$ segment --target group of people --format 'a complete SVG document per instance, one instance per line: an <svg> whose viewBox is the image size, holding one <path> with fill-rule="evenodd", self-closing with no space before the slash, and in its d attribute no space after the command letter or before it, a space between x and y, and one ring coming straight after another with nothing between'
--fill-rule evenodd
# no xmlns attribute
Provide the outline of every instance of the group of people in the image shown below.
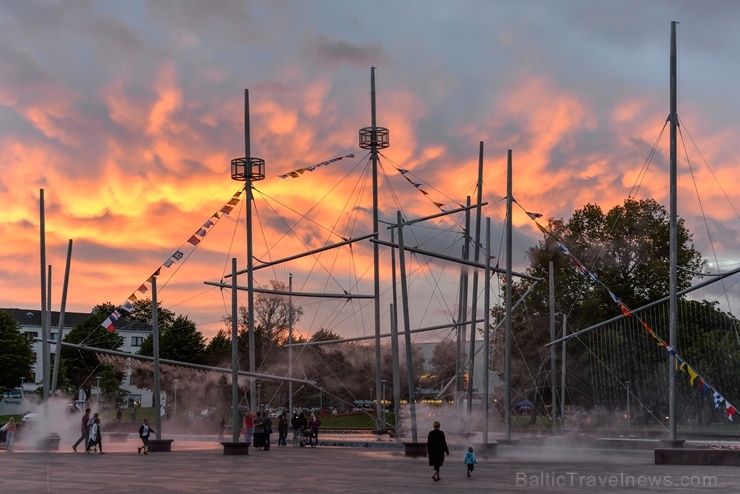
<svg viewBox="0 0 740 494"><path fill-rule="evenodd" d="M298 446L303 447L308 446L313 448L318 446L318 434L321 421L312 413L309 420L303 412L296 414L295 411L291 420L291 424L293 431L293 435L292 442L293 446Z"/></svg>
<svg viewBox="0 0 740 494"><path fill-rule="evenodd" d="M248 412L244 419L244 433L245 441L251 444L256 450L269 451L271 442L270 436L273 432L272 421L267 412L257 411L255 415ZM318 434L321 421L312 413L309 420L302 412L293 414L290 424L293 430L292 446L307 446L318 447ZM287 446L288 424L287 414L283 413L278 418L277 428L278 434L277 446Z"/></svg>
<svg viewBox="0 0 740 494"><path fill-rule="evenodd" d="M429 464L434 469L432 477L435 482L441 480L440 475L440 469L444 462L445 456L449 456L449 451L444 432L440 429L441 423L436 420L433 424L433 430L429 432L427 440L427 452ZM467 477L471 477L474 467L477 462L473 447L469 446L463 461L467 467Z"/></svg>
<svg viewBox="0 0 740 494"><path fill-rule="evenodd" d="M77 452L77 446L84 441L85 451L89 454L92 450L101 454L104 454L102 444L102 431L101 431L99 414L96 412L91 418L90 414L91 410L87 408L81 420L81 437L76 441L72 447L73 451Z"/></svg>
<svg viewBox="0 0 740 494"><path fill-rule="evenodd" d="M272 422L268 414L258 410L256 414L247 413L244 420L244 426L245 442L252 443L252 447L258 450L269 451L271 442L270 439L270 434L272 434Z"/></svg>
<svg viewBox="0 0 740 494"><path fill-rule="evenodd" d="M81 419L81 436L72 447L73 451L77 453L77 447L84 442L86 453L97 452L104 455L102 443L102 432L100 418L97 412L90 416L91 409L87 408ZM143 422L139 429L139 436L142 441L143 445L138 448L138 454L142 453L148 456L148 447L149 437L154 431L149 424L148 419L144 417Z"/></svg>

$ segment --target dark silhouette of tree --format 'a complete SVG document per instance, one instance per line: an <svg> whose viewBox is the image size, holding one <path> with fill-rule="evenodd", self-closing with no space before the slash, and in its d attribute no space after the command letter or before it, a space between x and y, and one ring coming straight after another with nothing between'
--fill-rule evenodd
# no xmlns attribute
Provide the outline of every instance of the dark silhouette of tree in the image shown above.
<svg viewBox="0 0 740 494"><path fill-rule="evenodd" d="M0 391L7 389L13 389L21 385L22 379L28 377L34 362L31 342L27 340L21 331L21 327L13 318L11 313L7 311L0 311Z"/></svg>
<svg viewBox="0 0 740 494"><path fill-rule="evenodd" d="M116 307L109 302L95 307L90 317L73 328L64 338L66 342L113 350L119 350L123 344L123 338L115 332L110 332L100 325ZM66 377L71 387L69 391L74 392L78 389L83 389L88 400L95 382L95 378L106 368L99 361L98 357L93 351L83 350L62 346L61 355ZM119 384L123 377L123 372L116 372L116 377Z"/></svg>
<svg viewBox="0 0 740 494"><path fill-rule="evenodd" d="M598 205L589 204L576 211L569 221L550 218L547 223L548 228L569 252L602 281L627 307L636 308L667 295L669 290L669 217L665 208L652 199L638 200L629 199L605 213ZM573 331L619 315L619 309L605 288L586 276L561 249L556 239L549 235L543 235L543 239L527 253L531 264L526 273L548 280L548 262L553 261L559 332L562 319L559 313L568 312L568 325ZM512 385L515 399L526 398L551 402L545 367L550 351L543 346L549 341L549 289L547 281L536 284L521 309L513 314ZM591 373L593 354L576 343L568 345L568 386L571 398L578 404L594 405L593 381ZM703 266L701 255L692 245L692 234L686 229L683 219L677 221L678 233L678 265L682 268L678 274L678 291L690 286L693 272L699 272ZM515 299L533 284L528 280L515 281ZM497 306L492 311L495 321L503 320L504 306ZM494 355L504 355L500 345ZM503 344L503 338L497 338L497 345Z"/></svg>

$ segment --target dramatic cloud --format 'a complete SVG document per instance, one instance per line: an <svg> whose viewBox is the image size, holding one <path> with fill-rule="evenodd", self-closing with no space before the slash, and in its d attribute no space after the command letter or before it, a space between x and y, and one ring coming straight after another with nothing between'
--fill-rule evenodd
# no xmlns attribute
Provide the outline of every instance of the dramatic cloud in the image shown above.
<svg viewBox="0 0 740 494"><path fill-rule="evenodd" d="M737 209L739 138L734 60L740 36L734 27L740 6L730 2L655 1L581 2L465 0L461 2L302 0L193 2L129 0L26 1L0 5L0 280L0 307L39 307L39 190L45 189L47 261L54 266L53 298L59 300L68 240L74 241L68 310L84 311L101 302L121 303L176 252L184 254L160 276L161 298L170 309L189 315L210 338L231 306L229 291L202 284L228 275L233 256L244 270L246 251L244 193L231 213L221 217L196 246L188 242L243 184L230 179L230 161L245 154L244 89L250 90L250 155L264 159L266 179L255 183L253 254L262 263L372 232L371 161L359 145L358 131L371 125L370 66L376 66L376 124L390 130L390 146L382 151L379 167L381 238L400 210L407 219L448 211L475 199L480 142L484 142L484 216L492 218L492 247L500 261L508 149L512 149L514 197L524 209L563 219L590 201L608 209L629 197L651 197L668 206L668 84L670 20L679 21L679 115L681 119L679 210L704 256L724 269L735 267L740 227ZM259 271L254 278L259 287L293 276L297 291L371 293L373 245L366 241ZM459 266L409 255L413 326L440 324L454 317ZM322 328L349 336L372 334L373 315L366 300L322 300L299 298L306 312L300 331L305 335ZM453 256L460 254L464 218L460 214L405 230L407 244ZM525 250L542 236L518 208L515 214L515 270L526 268ZM389 248L381 245L382 325L387 327L391 277ZM311 168L339 156L344 159Z"/></svg>

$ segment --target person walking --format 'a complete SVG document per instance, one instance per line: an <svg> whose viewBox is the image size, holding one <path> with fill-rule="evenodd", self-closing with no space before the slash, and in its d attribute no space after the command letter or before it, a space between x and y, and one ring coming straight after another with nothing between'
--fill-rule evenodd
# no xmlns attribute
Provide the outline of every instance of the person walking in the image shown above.
<svg viewBox="0 0 740 494"><path fill-rule="evenodd" d="M463 462L467 465L467 477L471 477L471 473L474 471L474 466L477 462L476 456L475 456L473 447L469 446Z"/></svg>
<svg viewBox="0 0 740 494"><path fill-rule="evenodd" d="M318 436L319 428L321 424L320 420L316 418L315 414L311 414L311 417L308 423L309 437L309 447L313 448L318 446Z"/></svg>
<svg viewBox="0 0 740 494"><path fill-rule="evenodd" d="M287 446L288 423L287 421L286 414L282 413L278 420L278 431L279 435L278 442L278 446Z"/></svg>
<svg viewBox="0 0 740 494"><path fill-rule="evenodd" d="M6 433L6 437L5 442L6 446L6 450L9 454L13 452L13 448L15 433L17 428L16 423L14 417L10 417L8 421L0 430Z"/></svg>
<svg viewBox="0 0 740 494"><path fill-rule="evenodd" d="M90 428L89 435L89 440L86 452L89 454L92 447L95 451L99 450L100 454L104 454L102 447L102 432L100 426L100 420L96 413L95 415L94 422Z"/></svg>
<svg viewBox="0 0 740 494"><path fill-rule="evenodd" d="M88 421L87 425L89 430L91 431L96 419L98 419L99 415L97 411L93 415ZM94 445L89 439L86 445L86 453L90 448L90 444L93 444L93 449L94 447L94 452L97 452L97 446L96 442ZM90 433L89 436L87 437L90 437Z"/></svg>
<svg viewBox="0 0 740 494"><path fill-rule="evenodd" d="M272 422L267 412L263 412L263 451L269 451L271 444L270 436L272 433Z"/></svg>
<svg viewBox="0 0 740 494"><path fill-rule="evenodd" d="M432 477L434 481L439 481L440 477L439 472L444 460L445 455L449 455L449 450L446 441L444 432L440 430L441 423L436 420L433 424L433 430L429 432L427 442L427 450L429 462L429 465L435 469Z"/></svg>
<svg viewBox="0 0 740 494"><path fill-rule="evenodd" d="M245 442L252 443L253 440L254 422L255 415L247 411L244 421L244 426Z"/></svg>
<svg viewBox="0 0 740 494"><path fill-rule="evenodd" d="M300 426L298 422L298 415L294 410L291 420L291 426L293 431L292 446L298 446L300 442Z"/></svg>
<svg viewBox="0 0 740 494"><path fill-rule="evenodd" d="M89 437L89 428L88 422L90 419L90 408L87 408L84 414L81 419L81 435L79 439L74 443L73 447L73 451L77 453L77 446L82 442L84 442L84 446L87 448L88 441Z"/></svg>
<svg viewBox="0 0 740 494"><path fill-rule="evenodd" d="M264 421L261 411L257 411L256 415L253 420L253 447L258 450L262 449L264 446Z"/></svg>
<svg viewBox="0 0 740 494"><path fill-rule="evenodd" d="M149 437L151 433L155 433L155 431L150 427L148 419L144 418L142 424L139 429L139 436L142 440L143 446L138 448L138 454L142 454L142 450L144 455L148 455L148 449Z"/></svg>
<svg viewBox="0 0 740 494"><path fill-rule="evenodd" d="M218 425L218 430L219 442L223 442L224 440L224 435L226 428L226 423L225 419L222 414Z"/></svg>
<svg viewBox="0 0 740 494"><path fill-rule="evenodd" d="M131 417L131 423L135 423L136 421L137 409L136 405L134 405L130 413Z"/></svg>

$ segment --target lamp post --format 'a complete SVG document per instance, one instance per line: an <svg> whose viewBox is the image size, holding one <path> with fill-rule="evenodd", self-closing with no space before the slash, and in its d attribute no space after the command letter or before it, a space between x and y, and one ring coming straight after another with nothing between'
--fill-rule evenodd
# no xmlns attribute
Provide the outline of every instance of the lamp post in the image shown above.
<svg viewBox="0 0 740 494"><path fill-rule="evenodd" d="M631 426L630 405L631 383L631 382L626 380L625 384L627 389L627 428L629 434Z"/></svg>
<svg viewBox="0 0 740 494"><path fill-rule="evenodd" d="M386 411L385 402L385 398L386 380L381 380L382 387L381 390L381 411L383 428L385 425L385 415Z"/></svg>
<svg viewBox="0 0 740 494"><path fill-rule="evenodd" d="M175 379L173 380L174 386L174 397L173 416L173 420L176 421L177 419L177 392L179 379Z"/></svg>
<svg viewBox="0 0 740 494"><path fill-rule="evenodd" d="M101 401L101 397L100 382L101 378L102 377L98 376L94 379L96 379L97 395L97 400L99 404Z"/></svg>
<svg viewBox="0 0 740 494"><path fill-rule="evenodd" d="M256 396L257 400L256 401L257 409L260 410L261 410L260 398L260 394L261 382L257 381L256 385L257 389L257 393Z"/></svg>

